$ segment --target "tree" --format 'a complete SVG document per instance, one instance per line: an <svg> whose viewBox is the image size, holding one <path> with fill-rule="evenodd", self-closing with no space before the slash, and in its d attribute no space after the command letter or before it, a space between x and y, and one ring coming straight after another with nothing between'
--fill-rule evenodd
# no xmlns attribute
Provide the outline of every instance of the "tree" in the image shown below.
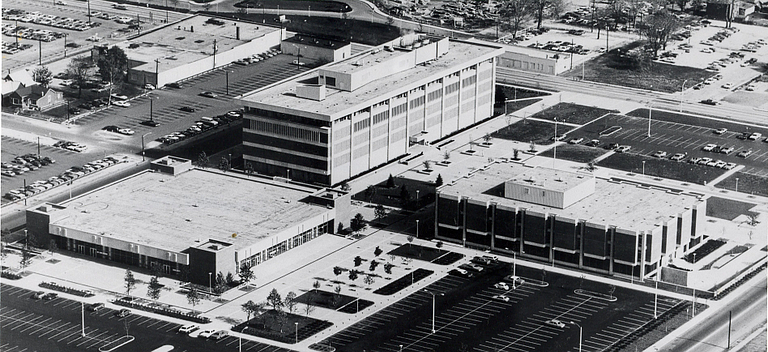
<svg viewBox="0 0 768 352"><path fill-rule="evenodd" d="M529 150L531 152L536 152L536 149L535 144L532 140L530 143Z"/></svg>
<svg viewBox="0 0 768 352"><path fill-rule="evenodd" d="M374 251L374 255L377 257L383 253L383 249L382 251L379 246L376 246L375 250Z"/></svg>
<svg viewBox="0 0 768 352"><path fill-rule="evenodd" d="M235 280L233 274L230 272L228 272L225 278L225 281L228 286L235 286Z"/></svg>
<svg viewBox="0 0 768 352"><path fill-rule="evenodd" d="M642 26L639 26L639 31L642 37L646 39L648 46L653 52L653 56L656 57L659 50L666 49L666 45L672 34L679 28L680 24L678 19L666 11L659 11L647 17Z"/></svg>
<svg viewBox="0 0 768 352"><path fill-rule="evenodd" d="M409 247L411 246L415 238L413 237L415 236L410 235L407 238L408 243L409 241Z"/></svg>
<svg viewBox="0 0 768 352"><path fill-rule="evenodd" d="M515 160L519 160L519 151L518 149L514 149L513 152L513 159Z"/></svg>
<svg viewBox="0 0 768 352"><path fill-rule="evenodd" d="M308 316L314 311L315 307L309 303L306 303L304 309L306 315Z"/></svg>
<svg viewBox="0 0 768 352"><path fill-rule="evenodd" d="M342 191L349 192L351 190L351 186L348 184L349 183L345 181L341 183L340 188Z"/></svg>
<svg viewBox="0 0 768 352"><path fill-rule="evenodd" d="M374 215L376 219L380 219L384 218L387 214L387 210L386 209L383 205L380 204L376 206L376 207L374 210Z"/></svg>
<svg viewBox="0 0 768 352"><path fill-rule="evenodd" d="M273 310L278 310L278 311L282 308L284 304L281 296L275 288L273 288L267 298L267 303L271 306Z"/></svg>
<svg viewBox="0 0 768 352"><path fill-rule="evenodd" d="M197 289L193 287L191 289L187 291L187 293L186 297L188 301L188 303L192 305L194 307L198 304L200 303L201 299L200 295Z"/></svg>
<svg viewBox="0 0 768 352"><path fill-rule="evenodd" d="M533 5L533 1L529 0L506 0L501 6L499 11L500 19L505 19L511 28L513 37L515 37L522 24L527 20L534 11Z"/></svg>
<svg viewBox="0 0 768 352"><path fill-rule="evenodd" d="M246 283L246 284L251 281L254 277L254 274L250 266L244 263L241 267L239 274L242 283Z"/></svg>
<svg viewBox="0 0 768 352"><path fill-rule="evenodd" d="M376 186L374 185L369 185L364 192L364 196L366 200L367 199L368 202L371 202L376 193Z"/></svg>
<svg viewBox="0 0 768 352"><path fill-rule="evenodd" d="M341 222L338 224L337 233L339 233L340 234L344 232L344 226Z"/></svg>
<svg viewBox="0 0 768 352"><path fill-rule="evenodd" d="M396 187L395 181L392 175L393 174L389 174L389 176L386 182L386 187L391 189L392 188Z"/></svg>
<svg viewBox="0 0 768 352"><path fill-rule="evenodd" d="M94 65L92 61L89 57L77 57L72 59L68 65L67 70L67 74L72 80L79 88L78 92L78 96L81 95L83 85L84 85L92 78Z"/></svg>
<svg viewBox="0 0 768 352"><path fill-rule="evenodd" d="M372 276L368 275L366 275L363 281L366 285L370 286L371 285L375 282L375 280Z"/></svg>
<svg viewBox="0 0 768 352"><path fill-rule="evenodd" d="M364 218L362 214L358 212L350 222L350 226L353 231L360 231L362 230L367 226Z"/></svg>
<svg viewBox="0 0 768 352"><path fill-rule="evenodd" d="M402 185L400 189L400 198L403 203L405 203L409 202L411 197L410 194L409 190L408 190L406 185Z"/></svg>
<svg viewBox="0 0 768 352"><path fill-rule="evenodd" d="M290 291L286 296L283 303L290 313L293 313L298 303L297 299L296 301L297 295L292 291Z"/></svg>
<svg viewBox="0 0 768 352"><path fill-rule="evenodd" d="M38 83L47 88L53 79L53 75L51 71L45 66L41 66L36 68L32 72L33 80Z"/></svg>
<svg viewBox="0 0 768 352"><path fill-rule="evenodd" d="M21 251L22 257L21 255L20 264L21 269L24 269L31 265L32 261L32 254L27 248L23 248Z"/></svg>
<svg viewBox="0 0 768 352"><path fill-rule="evenodd" d="M375 271L376 268L379 264L380 263L375 260L371 260L369 267L370 272L371 271Z"/></svg>
<svg viewBox="0 0 768 352"><path fill-rule="evenodd" d="M443 154L443 158L444 162L448 162L451 156L451 155L450 151L446 150Z"/></svg>
<svg viewBox="0 0 768 352"><path fill-rule="evenodd" d="M342 286L338 285L334 288L334 306L340 297L341 287Z"/></svg>
<svg viewBox="0 0 768 352"><path fill-rule="evenodd" d="M245 312L247 313L247 318L246 322L250 321L251 316L252 314L255 316L260 314L263 310L264 303L256 303L251 300L249 300L249 301L241 305L241 309Z"/></svg>
<svg viewBox="0 0 768 352"><path fill-rule="evenodd" d="M355 281L358 277L358 274L356 270L350 270L349 277L349 278L351 281Z"/></svg>
<svg viewBox="0 0 768 352"><path fill-rule="evenodd" d="M210 162L210 159L204 151L202 151L198 156L197 162L197 166L202 168L206 168Z"/></svg>
<svg viewBox="0 0 768 352"><path fill-rule="evenodd" d="M443 247L443 242L441 241L437 241L436 245L436 249L437 247L438 249Z"/></svg>
<svg viewBox="0 0 768 352"><path fill-rule="evenodd" d="M394 265L390 263L385 263L384 266L385 273L390 274L392 274L391 269L392 269Z"/></svg>
<svg viewBox="0 0 768 352"><path fill-rule="evenodd" d="M52 238L49 242L48 249L51 255L53 256L53 255L57 250L58 249L56 241L53 239Z"/></svg>
<svg viewBox="0 0 768 352"><path fill-rule="evenodd" d="M313 287L315 291L315 292L319 289L321 285L319 281L317 280L313 283Z"/></svg>
<svg viewBox="0 0 768 352"><path fill-rule="evenodd" d="M441 175L442 174L438 174L438 175L435 181L435 186L438 187L443 185L443 179Z"/></svg>
<svg viewBox="0 0 768 352"><path fill-rule="evenodd" d="M157 276L153 276L150 280L150 282L148 286L147 295L149 298L156 301L160 298L161 291L163 287L163 285L159 283L159 280Z"/></svg>
<svg viewBox="0 0 768 352"><path fill-rule="evenodd" d="M490 144L490 143L493 138L491 134L490 133L487 133L483 136L483 140L485 144Z"/></svg>
<svg viewBox="0 0 768 352"><path fill-rule="evenodd" d="M254 174L255 171L254 168L253 164L249 162L246 162L245 165L245 172L248 177L250 177L250 175Z"/></svg>
<svg viewBox="0 0 768 352"><path fill-rule="evenodd" d="M341 267L337 266L336 265L333 269L333 273L337 276L343 273L343 269Z"/></svg>
<svg viewBox="0 0 768 352"><path fill-rule="evenodd" d="M218 167L221 170L225 172L230 170L230 165L229 161L226 157L222 157L220 160Z"/></svg>
<svg viewBox="0 0 768 352"><path fill-rule="evenodd" d="M103 81L110 81L110 100L113 87L115 82L123 81L128 69L128 59L123 49L115 45L108 49L104 54L99 57L97 63L98 71Z"/></svg>
<svg viewBox="0 0 768 352"><path fill-rule="evenodd" d="M226 280L224 275L221 271L219 272L218 272L216 276L216 280L214 290L215 293L220 294L226 291Z"/></svg>
<svg viewBox="0 0 768 352"><path fill-rule="evenodd" d="M360 265L361 265L362 261L362 258L360 256L356 256L354 259L354 266L356 266L356 267Z"/></svg>
<svg viewBox="0 0 768 352"><path fill-rule="evenodd" d="M562 11L565 5L563 0L532 0L533 6L535 9L535 14L537 25L537 29L540 29L542 24L543 18L547 15L553 18L557 18Z"/></svg>
<svg viewBox="0 0 768 352"><path fill-rule="evenodd" d="M426 171L427 170L431 170L431 168L432 164L430 160L424 160L422 163Z"/></svg>
<svg viewBox="0 0 768 352"><path fill-rule="evenodd" d="M130 292L135 288L137 282L131 270L127 269L125 273L124 282L124 288L126 289L126 293L129 297L130 296Z"/></svg>
<svg viewBox="0 0 768 352"><path fill-rule="evenodd" d="M751 226L755 226L758 224L759 224L758 216L759 214L758 213L750 212L747 215L747 223Z"/></svg>

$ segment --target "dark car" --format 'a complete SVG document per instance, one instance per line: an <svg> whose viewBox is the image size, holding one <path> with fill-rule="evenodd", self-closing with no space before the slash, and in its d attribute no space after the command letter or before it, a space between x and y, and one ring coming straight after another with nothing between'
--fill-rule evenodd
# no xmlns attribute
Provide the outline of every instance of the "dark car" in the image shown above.
<svg viewBox="0 0 768 352"><path fill-rule="evenodd" d="M179 89L183 88L183 87L180 83L176 82L174 82L166 84L167 87Z"/></svg>
<svg viewBox="0 0 768 352"><path fill-rule="evenodd" d="M46 294L44 291L37 291L39 292L35 292L32 296L33 299L37 299L38 300L43 298Z"/></svg>
<svg viewBox="0 0 768 352"><path fill-rule="evenodd" d="M82 111L79 108L73 107L69 109L69 113L71 114L75 114L75 115L80 113Z"/></svg>
<svg viewBox="0 0 768 352"><path fill-rule="evenodd" d="M132 312L128 309L122 309L114 314L120 318L126 317L130 315L131 313Z"/></svg>
<svg viewBox="0 0 768 352"><path fill-rule="evenodd" d="M160 125L158 122L151 120L146 120L148 121L143 121L139 123L146 126L155 127L156 127Z"/></svg>
<svg viewBox="0 0 768 352"><path fill-rule="evenodd" d="M52 300L58 297L58 294L56 293L47 293L41 297L43 298L41 299L46 300Z"/></svg>
<svg viewBox="0 0 768 352"><path fill-rule="evenodd" d="M472 277L473 275L472 273L467 271L468 270L460 269L454 269L450 271L449 270L449 274L457 276L468 277Z"/></svg>
<svg viewBox="0 0 768 352"><path fill-rule="evenodd" d="M110 132L118 132L119 129L121 129L117 126L111 125L107 125L109 126L105 126L102 130Z"/></svg>
<svg viewBox="0 0 768 352"><path fill-rule="evenodd" d="M204 91L206 92L201 92L199 95L204 97L215 98L218 96L216 93L208 91Z"/></svg>
<svg viewBox="0 0 768 352"><path fill-rule="evenodd" d="M88 308L89 311L97 311L100 309L105 307L105 304L103 303L94 303L88 306Z"/></svg>
<svg viewBox="0 0 768 352"><path fill-rule="evenodd" d="M705 100L701 100L700 103L708 105L719 105L720 103L712 99L707 99Z"/></svg>
<svg viewBox="0 0 768 352"><path fill-rule="evenodd" d="M195 108L188 106L184 106L178 109L182 110L180 111L191 112L195 112L196 110Z"/></svg>

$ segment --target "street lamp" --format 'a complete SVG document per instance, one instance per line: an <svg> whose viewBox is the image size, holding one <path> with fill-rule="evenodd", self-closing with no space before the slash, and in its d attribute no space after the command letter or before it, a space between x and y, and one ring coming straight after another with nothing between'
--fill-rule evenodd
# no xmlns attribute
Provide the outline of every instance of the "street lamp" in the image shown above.
<svg viewBox="0 0 768 352"><path fill-rule="evenodd" d="M647 137L651 137L651 130L652 112L652 102L649 103L648 123Z"/></svg>
<svg viewBox="0 0 768 352"><path fill-rule="evenodd" d="M735 188L735 192L738 192L738 183L739 179L737 176L735 179L736 183Z"/></svg>
<svg viewBox="0 0 768 352"><path fill-rule="evenodd" d="M247 324L246 327L245 325L241 331L241 334L239 336L239 347L238 351L241 352L242 352L242 335L247 327Z"/></svg>
<svg viewBox="0 0 768 352"><path fill-rule="evenodd" d="M681 91L680 106L679 111L682 112L683 110L683 103L685 84L687 83L687 79L686 81L685 79L681 87Z"/></svg>
<svg viewBox="0 0 768 352"><path fill-rule="evenodd" d="M419 236L419 219L416 219L416 237L418 240Z"/></svg>
<svg viewBox="0 0 768 352"><path fill-rule="evenodd" d="M299 343L298 342L298 322L295 322L295 344Z"/></svg>
<svg viewBox="0 0 768 352"><path fill-rule="evenodd" d="M569 323L579 327L579 352L582 352L582 338L583 334L582 333L583 331L582 326L577 323L573 321L572 321Z"/></svg>
<svg viewBox="0 0 768 352"><path fill-rule="evenodd" d="M642 174L644 177L645 173L645 165L646 161L644 159L642 162Z"/></svg>
<svg viewBox="0 0 768 352"><path fill-rule="evenodd" d="M437 295L444 296L444 293L434 293L425 289L423 291L431 294L433 299L432 302L432 334L436 333L435 326L435 296Z"/></svg>
<svg viewBox="0 0 768 352"><path fill-rule="evenodd" d="M212 272L210 272L208 273L209 277L209 293L212 292L212 285L211 281L212 282L211 278Z"/></svg>
<svg viewBox="0 0 768 352"><path fill-rule="evenodd" d="M402 352L403 350L403 345L399 345L400 350L398 351Z"/></svg>
<svg viewBox="0 0 768 352"><path fill-rule="evenodd" d="M144 140L145 136L152 134L152 132L147 132L149 133L146 133L141 136L142 150L141 152L142 156L142 161L145 161L145 144Z"/></svg>

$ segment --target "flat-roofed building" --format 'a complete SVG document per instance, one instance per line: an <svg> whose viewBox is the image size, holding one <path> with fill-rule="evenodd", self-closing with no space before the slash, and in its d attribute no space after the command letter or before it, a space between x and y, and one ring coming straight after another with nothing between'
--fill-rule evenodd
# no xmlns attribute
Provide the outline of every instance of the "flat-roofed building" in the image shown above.
<svg viewBox="0 0 768 352"><path fill-rule="evenodd" d="M245 95L239 101L245 106L243 134L244 160L253 164L256 172L327 185L336 184L408 153L411 143L424 143L437 140L492 116L495 85L495 58L504 51L496 46L452 40L441 37L412 35L401 38L291 79Z"/></svg>
<svg viewBox="0 0 768 352"><path fill-rule="evenodd" d="M436 238L468 246L491 249L553 263L606 273L643 277L668 263L670 258L678 257L701 241L702 235L697 231L703 228L706 200L698 195L685 194L675 190L648 187L643 185L595 178L590 174L575 173L541 167L536 168L500 163L475 171L469 176L446 184L438 190L436 212Z"/></svg>
<svg viewBox="0 0 768 352"><path fill-rule="evenodd" d="M190 281L208 285L208 273L237 273L242 265L254 266L292 249L328 232L333 232L336 213L335 202L345 196L338 192L263 179L194 168L189 160L172 157L167 157L153 162L152 169L123 179L89 193L58 204L47 204L26 210L29 233L41 244L54 240L59 248L94 257L146 268L156 267L166 274L188 275Z"/></svg>

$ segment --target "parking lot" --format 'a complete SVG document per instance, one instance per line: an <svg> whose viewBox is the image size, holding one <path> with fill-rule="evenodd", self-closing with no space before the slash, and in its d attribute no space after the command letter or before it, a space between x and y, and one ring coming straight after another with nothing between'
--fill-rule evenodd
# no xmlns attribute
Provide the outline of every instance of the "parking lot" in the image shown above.
<svg viewBox="0 0 768 352"><path fill-rule="evenodd" d="M0 183L3 194L10 189L21 187L26 179L28 185L37 180L46 180L51 177L59 174L73 165L82 165L80 153L77 152L45 145L40 145L40 155L44 157L47 156L56 161L56 163L45 166L33 171L28 171L21 175L12 176L7 176L3 175ZM37 144L32 142L11 138L6 136L2 136L3 153L2 154L2 163L10 163L15 157L28 154L37 154Z"/></svg>
<svg viewBox="0 0 768 352"><path fill-rule="evenodd" d="M610 289L607 285L577 279L536 269L517 267L515 272L527 282L514 288L509 280L507 288L494 286L511 272L510 263L502 263L470 278L451 275L443 277L422 290L417 291L319 343L335 347L337 351L440 351L464 349L478 351L578 351L578 325L582 326L584 335L583 346L592 350L602 350L616 343L641 326L654 319L654 296L619 288L612 294L618 299L611 301L603 298ZM655 315L660 316L678 304L688 304L675 299L659 297ZM432 333L432 308L433 292L435 296L435 332ZM547 285L538 283L543 276ZM565 324L550 323L555 319ZM593 293L579 291L581 287Z"/></svg>
<svg viewBox="0 0 768 352"><path fill-rule="evenodd" d="M128 328L128 334L138 338L122 349L131 350L150 351L160 346L169 344L186 351L205 351L225 349L238 349L239 338L231 336L214 341L192 338L182 334L174 334L182 324L165 321L136 314L132 314L124 318L118 318L115 314L118 309L104 308L94 312L85 310L85 336L82 336L81 317L81 302L62 297L67 295L60 293L58 298L51 300L36 300L31 297L34 291L2 284L2 306L0 306L0 330L3 336L0 351L96 351L100 347L126 334L126 321ZM282 352L291 350L247 340L242 340L242 351Z"/></svg>

